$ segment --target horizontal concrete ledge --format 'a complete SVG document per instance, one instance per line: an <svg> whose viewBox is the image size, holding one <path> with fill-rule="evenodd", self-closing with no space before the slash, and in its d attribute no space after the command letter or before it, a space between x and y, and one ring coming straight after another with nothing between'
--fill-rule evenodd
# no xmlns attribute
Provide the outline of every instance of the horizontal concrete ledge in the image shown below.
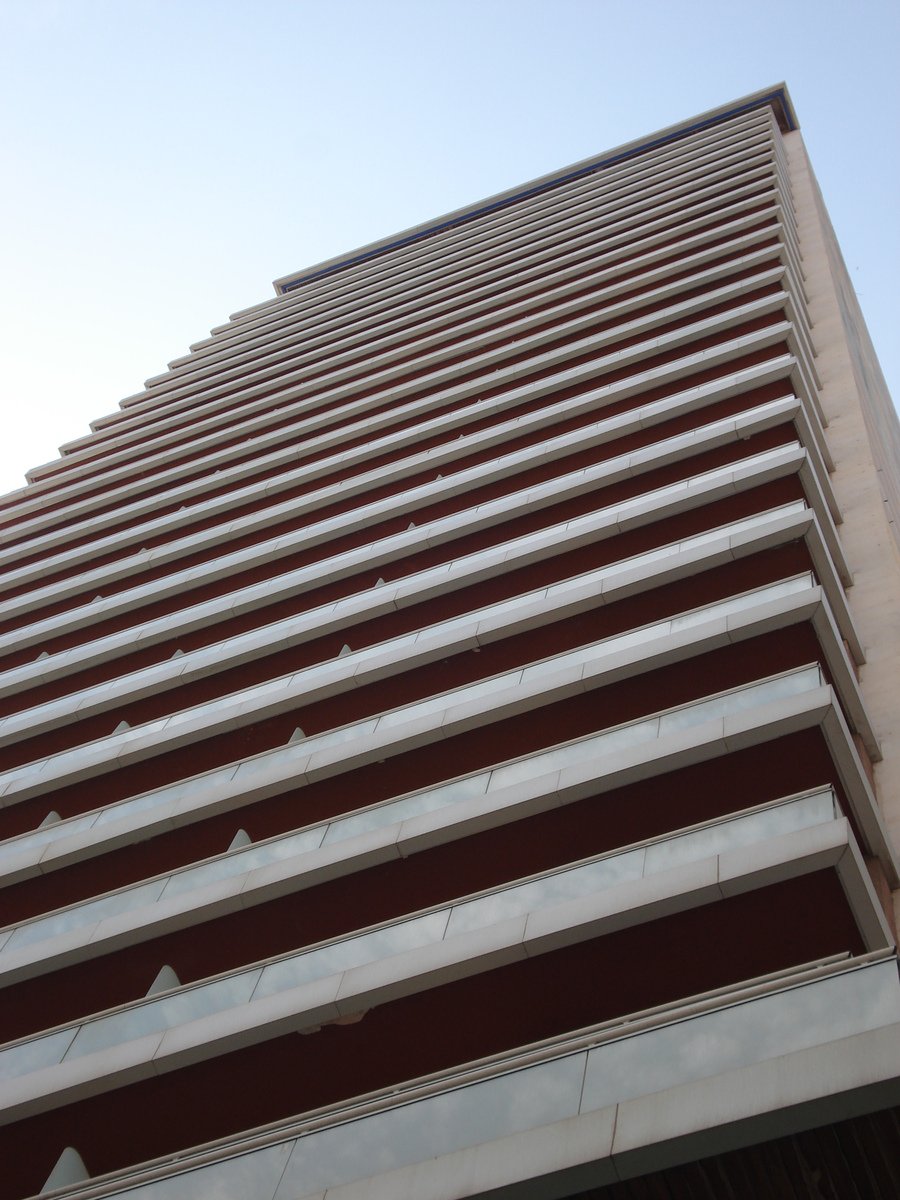
<svg viewBox="0 0 900 1200"><path fill-rule="evenodd" d="M676 1165L871 1112L896 1103L900 1097L900 1027L896 1025L742 1069L556 1123L324 1191L296 1194L297 1200L471 1200L561 1200L576 1191L622 1181ZM673 1129L684 1129L666 1138L667 1124L674 1114ZM857 1067L846 1077L842 1068L853 1059ZM702 1123L704 1127L693 1133L687 1123Z"/></svg>
<svg viewBox="0 0 900 1200"><path fill-rule="evenodd" d="M673 542L663 543L648 551L607 562L597 572L598 585L604 594L620 596L624 586L629 594L672 581L671 568L660 564L661 551L671 548L673 560L691 554L691 562L718 565L723 553L730 560L732 542L740 557L805 536L819 577L828 589L830 601L858 665L864 661L861 646L850 622L843 593L814 512L798 500ZM410 574L394 582L305 610L303 614L254 628L128 675L144 681L151 672L150 692L183 679L202 677L214 669L225 670L244 661L246 656L262 656L383 615L397 607L411 607L433 597L446 587L450 571L446 562ZM83 643L71 649L0 673L0 696L9 696L64 677L128 652L136 639L149 646L166 637L165 622L155 621ZM514 540L500 543L489 555L479 551L453 560L453 576L462 575L461 589L507 569L510 554L521 551L521 562L529 562L529 546ZM203 606L200 614L213 622L222 619L217 609ZM572 576L547 587L573 586L586 576ZM565 526L556 525L549 529L550 538L564 538ZM253 602L245 601L238 611L249 612L260 600L255 591ZM598 523L598 537L609 525Z"/></svg>
<svg viewBox="0 0 900 1200"><path fill-rule="evenodd" d="M611 251L617 246L627 243L630 249L635 244L635 230L640 226L642 241L651 244L662 236L660 224L664 219L669 226L674 222L681 228L693 230L698 221L702 222L703 204L707 205L707 211L717 211L719 216L740 218L752 205L752 198L737 187L731 190L731 202L725 206L708 196L697 204L695 196L687 210L684 203L676 205L662 205L660 215L648 223L640 213L634 213L628 220L615 223L615 228L606 227L606 237L601 234L603 251ZM83 466L94 456L90 450L82 449L35 470L39 475L36 486L43 482L52 482L53 476L66 489L81 475ZM519 269L523 246L507 246L493 255L492 270ZM777 220L783 214L777 184L773 181L769 188L770 209L772 218ZM539 253L542 258L553 253L554 244L562 238L561 230L550 235L549 242ZM441 286L439 279L433 279L422 284L427 293L422 299L428 299L427 292ZM114 452L107 466L112 467L122 459ZM590 226L603 224L603 217L595 215ZM530 265L530 257L524 261Z"/></svg>
<svg viewBox="0 0 900 1200"><path fill-rule="evenodd" d="M42 871L57 869L60 865L199 820L210 811L231 811L289 789L305 786L310 779L339 775L351 769L353 762L371 761L410 745L441 741L447 733L444 708L427 721L416 717L414 706L410 720L387 720L379 733L377 717L338 731L334 738L325 735L244 760L237 771L233 764L107 807L48 827L49 838L24 835L3 845L18 860L8 866L17 879L28 861ZM609 777L624 768L653 772L669 750L693 751L710 736L717 742L717 754L747 743L750 729L775 722L781 733L820 724L837 701L832 688L821 686L821 671L815 663L802 668L751 682L715 695L723 702L752 688L759 704L753 704L724 730L721 715L688 720L691 728L669 729L674 720L664 714L684 714L715 697L706 695L674 708L645 714L637 720L548 748L539 754L557 753L562 746L581 747L639 724L645 731L632 745L617 745L614 753L603 755L603 775ZM582 788L596 787L597 771L579 758L564 769L565 786L574 798ZM535 754L492 765L491 788L501 788L501 779L520 773L519 763L535 764ZM770 690L792 692L794 675L801 690L778 704ZM521 704L516 680L506 694L513 707ZM479 719L484 707L458 714L460 718ZM352 761L346 753L347 729L355 746ZM844 772L851 774L860 766L851 757ZM659 721L666 717L666 729L660 734ZM317 743L322 748L316 756L310 753Z"/></svg>
<svg viewBox="0 0 900 1200"><path fill-rule="evenodd" d="M460 934L441 933L439 939L274 992L128 1040L128 1035L101 1048L9 1080L3 1088L0 1123L4 1124L214 1058L291 1032L307 1030L422 991L515 962L715 901L724 896L753 890L839 864L850 836L846 820L837 819L612 886L593 895L538 908ZM863 866L858 856L843 867L850 873Z"/></svg>
<svg viewBox="0 0 900 1200"><path fill-rule="evenodd" d="M258 1139L198 1147L184 1162L157 1162L57 1193L82 1200L128 1196L138 1200L175 1200L187 1194L219 1194L255 1200L461 1200L465 1197L558 1200L580 1190L636 1177L648 1172L881 1109L897 1101L900 1087L900 1025L892 1020L813 1046L616 1103L591 1106L576 1062L566 1073L562 1092L542 1109L551 1119L506 1121L507 1131L491 1139L479 1123L465 1122L447 1153L423 1145L421 1161L378 1173L374 1142L360 1129L362 1153L349 1171L343 1160L333 1187L315 1154L316 1136L334 1127L345 1143L354 1123L413 1114L418 1101L445 1094L462 1081L447 1079L443 1089L389 1102L391 1107L333 1113L331 1120L262 1130ZM374 1171L364 1175L366 1153Z"/></svg>
<svg viewBox="0 0 900 1200"><path fill-rule="evenodd" d="M900 1101L900 1025L896 1024L729 1072L698 1084L688 1084L620 1105L613 1155L619 1178L624 1179L647 1172L874 1111ZM653 1132L653 1142L642 1129L645 1121Z"/></svg>
<svg viewBox="0 0 900 1200"><path fill-rule="evenodd" d="M837 671L845 654L831 622L822 615L822 590L812 585L801 590L782 581L758 590L759 598L751 607L752 592L647 625L645 638L635 644L633 636L612 637L479 679L445 692L445 700L430 696L395 709L374 708L346 729L357 729L360 746L391 725L402 741L402 727L417 720L432 731L428 740L456 736L475 725L515 716L585 690L601 689L766 632L813 619L819 634L824 657L832 673ZM482 639L475 620L456 637L396 638L386 651L364 649L342 670L343 660L329 660L268 683L259 684L198 707L77 745L1 774L3 789L0 808L178 750L202 738L225 734L287 712L301 704L309 705L424 666L444 655L476 649L491 642L490 629ZM326 747L346 741L338 725L305 739L303 751L334 761ZM857 696L853 721L872 755L877 747ZM844 662L842 700L857 692L853 673ZM223 767L224 778L233 777L242 760L233 760ZM393 739L378 738L377 745L387 747ZM343 748L341 762L351 755ZM378 757L374 750L364 761Z"/></svg>
<svg viewBox="0 0 900 1200"><path fill-rule="evenodd" d="M543 490L522 481L537 466L556 465L543 487L552 491L576 473L565 467L568 455L610 444L628 420L593 419L578 430L548 437L540 443L508 453L500 441L490 461L409 487L402 481L387 494L374 500L362 493L350 513L323 516L318 507L321 495L264 507L237 520L216 522L207 530L182 532L152 549L123 548L114 562L94 568L91 555L118 549L116 545L83 548L72 556L43 555L40 562L4 572L3 589L22 588L21 593L2 601L3 619L28 618L48 603L126 583L152 589L145 572L165 568L171 574L184 570L184 559L198 553L219 552L212 578L220 576L219 560L223 558L235 567L258 559L263 550L278 557L304 548L323 547L360 526L417 513L423 507L453 498L463 505L459 518L462 523L473 508L472 492L490 485L502 485L506 507L524 492ZM706 421L700 416L695 431L660 438L637 450L609 455L588 469L597 474L596 487L608 486L622 477L656 469L659 463L677 462L702 452L709 442L736 442L793 420L799 404L786 395L784 401L755 405L725 420ZM281 520L302 514L307 518L303 529L273 537L267 531ZM340 486L322 489L328 502L355 489ZM393 478L385 467L371 484L375 487ZM256 539L242 551L235 551L233 542L244 537ZM209 565L193 567L199 576L210 575ZM151 529L134 540L157 538L156 530ZM44 573L61 576L45 585Z"/></svg>

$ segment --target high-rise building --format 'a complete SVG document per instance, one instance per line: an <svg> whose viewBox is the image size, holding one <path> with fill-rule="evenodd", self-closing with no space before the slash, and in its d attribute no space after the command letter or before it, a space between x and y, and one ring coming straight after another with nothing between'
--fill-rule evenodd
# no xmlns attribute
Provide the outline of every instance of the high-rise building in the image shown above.
<svg viewBox="0 0 900 1200"><path fill-rule="evenodd" d="M4 1195L153 1200L452 1200L463 1197L896 1197L900 1004L893 903L898 894L900 594L898 428L783 86L734 103L276 284L276 298L234 316L2 502L0 869L0 1144Z"/></svg>

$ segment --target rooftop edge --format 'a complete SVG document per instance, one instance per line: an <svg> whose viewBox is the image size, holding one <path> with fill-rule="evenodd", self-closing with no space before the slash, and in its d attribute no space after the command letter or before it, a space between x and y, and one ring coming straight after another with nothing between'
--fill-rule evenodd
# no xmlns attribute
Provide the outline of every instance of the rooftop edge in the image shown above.
<svg viewBox="0 0 900 1200"><path fill-rule="evenodd" d="M287 295L307 284L477 218L490 212L528 198L595 171L636 156L731 118L759 108L770 107L783 133L800 128L786 85L782 83L749 95L608 151L600 157L587 159L519 186L443 215L435 219L317 264L300 273L296 272L280 277L273 284L277 297Z"/></svg>

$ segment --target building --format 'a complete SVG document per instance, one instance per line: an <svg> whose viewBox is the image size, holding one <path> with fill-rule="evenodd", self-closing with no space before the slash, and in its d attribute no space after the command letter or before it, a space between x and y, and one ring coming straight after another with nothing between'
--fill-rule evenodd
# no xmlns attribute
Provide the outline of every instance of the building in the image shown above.
<svg viewBox="0 0 900 1200"><path fill-rule="evenodd" d="M0 934L0 1135L5 1195L252 1200L449 1200L456 1197L896 1196L900 997L895 946L900 769L895 683L900 662L900 435L783 87L776 87L275 285L276 299L237 314L2 502L0 862L5 928Z"/></svg>

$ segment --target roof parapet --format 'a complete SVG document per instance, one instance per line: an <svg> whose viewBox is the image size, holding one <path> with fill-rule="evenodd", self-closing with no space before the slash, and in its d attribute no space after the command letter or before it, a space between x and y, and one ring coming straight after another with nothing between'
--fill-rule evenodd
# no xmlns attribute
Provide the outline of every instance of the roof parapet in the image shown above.
<svg viewBox="0 0 900 1200"><path fill-rule="evenodd" d="M622 145L597 158L587 159L532 181L526 185L492 196L423 224L315 265L302 272L289 274L276 280L273 285L278 296L287 295L307 284L480 217L484 215L654 149L753 110L770 107L782 133L800 128L786 86L783 82L659 131L649 136Z"/></svg>

